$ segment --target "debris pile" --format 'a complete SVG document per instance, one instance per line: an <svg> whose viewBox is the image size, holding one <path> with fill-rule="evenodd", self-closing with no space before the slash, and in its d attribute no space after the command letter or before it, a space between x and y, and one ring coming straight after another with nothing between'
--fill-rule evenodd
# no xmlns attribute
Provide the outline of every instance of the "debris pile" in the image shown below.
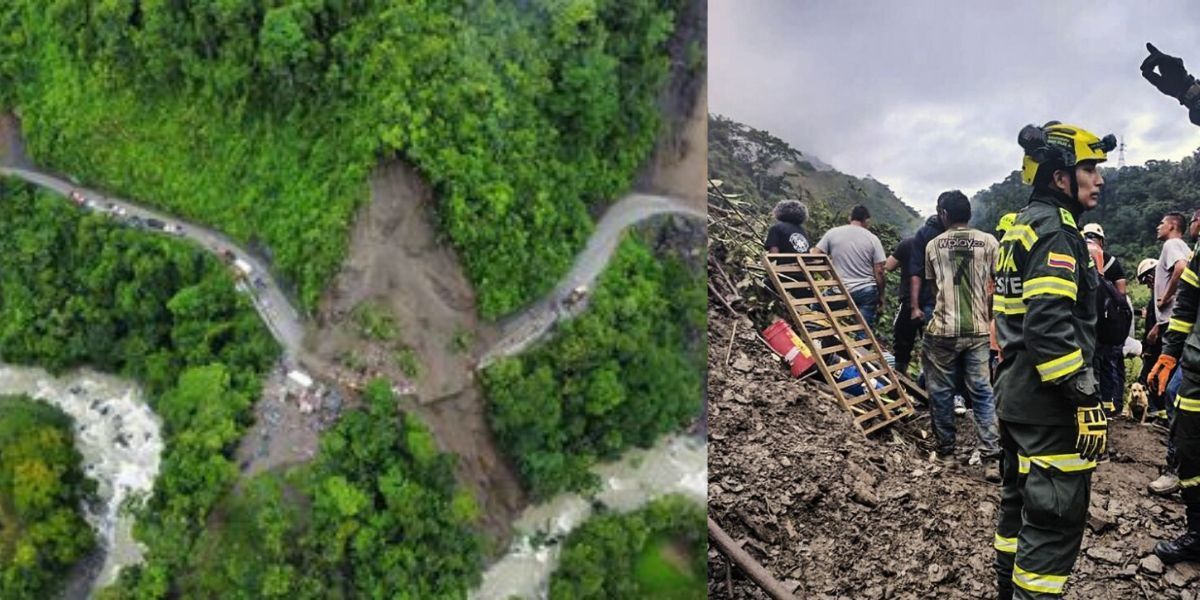
<svg viewBox="0 0 1200 600"><path fill-rule="evenodd" d="M709 310L709 514L731 538L799 598L994 598L992 537L1000 487L984 481L982 467L963 464L945 469L930 462L924 440L931 437L927 412L868 437L859 434L822 381L794 379L755 331L761 328L715 299ZM1180 499L1152 497L1144 490L1163 460L1165 434L1124 419L1113 423L1114 461L1101 465L1094 477L1088 531L1065 598L1200 598L1200 565L1184 564L1165 567L1150 553L1155 541L1181 533L1185 521ZM709 549L709 598L765 598L769 597L715 549ZM976 442L972 426L966 417L959 419L958 448L965 459Z"/></svg>

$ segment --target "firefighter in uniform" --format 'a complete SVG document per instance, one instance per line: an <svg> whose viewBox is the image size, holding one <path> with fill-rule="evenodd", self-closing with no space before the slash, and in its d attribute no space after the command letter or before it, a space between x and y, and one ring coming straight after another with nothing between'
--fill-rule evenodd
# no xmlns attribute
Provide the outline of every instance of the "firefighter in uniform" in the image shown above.
<svg viewBox="0 0 1200 600"><path fill-rule="evenodd" d="M1186 531L1176 540L1159 542L1154 548L1155 553L1165 564L1200 560L1200 332L1196 328L1200 303L1200 253L1194 253L1181 278L1178 299L1164 335L1162 351L1148 377L1149 383L1162 395L1177 363L1181 363L1182 379L1176 398L1176 412L1171 434L1174 442L1178 467L1179 486L1186 506Z"/></svg>
<svg viewBox="0 0 1200 600"><path fill-rule="evenodd" d="M1030 199L1002 238L996 266L996 293L992 302L1002 359L997 369L996 392L1003 455L1001 500L995 537L997 583L1000 598L1048 598L1061 596L1081 545L1089 503L1091 474L1107 442L1107 422L1101 406L1097 381L1091 367L1095 345L1097 274L1076 221L1083 211L1096 207L1103 182L1097 166L1116 145L1113 135L1101 139L1080 128L1051 121L1042 127L1025 126L1017 138L1024 151L1022 181L1034 184Z"/></svg>

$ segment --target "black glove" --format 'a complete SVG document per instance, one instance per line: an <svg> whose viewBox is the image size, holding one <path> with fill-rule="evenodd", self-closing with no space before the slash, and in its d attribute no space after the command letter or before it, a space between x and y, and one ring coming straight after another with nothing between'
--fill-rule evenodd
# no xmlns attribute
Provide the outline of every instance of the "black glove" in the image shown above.
<svg viewBox="0 0 1200 600"><path fill-rule="evenodd" d="M1141 71L1143 76L1162 93L1178 100L1183 104L1185 95L1194 82L1194 78L1188 74L1181 59L1163 53L1151 44L1147 42L1146 47L1150 54L1141 65ZM1156 67L1159 73L1154 72Z"/></svg>
<svg viewBox="0 0 1200 600"><path fill-rule="evenodd" d="M1098 405L1100 400L1098 383L1091 368L1085 368L1074 375L1060 385L1063 395L1070 405L1077 407Z"/></svg>

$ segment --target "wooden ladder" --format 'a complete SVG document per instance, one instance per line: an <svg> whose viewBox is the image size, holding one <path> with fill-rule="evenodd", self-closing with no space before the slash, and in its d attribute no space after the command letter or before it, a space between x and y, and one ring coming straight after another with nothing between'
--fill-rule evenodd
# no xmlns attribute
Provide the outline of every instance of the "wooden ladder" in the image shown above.
<svg viewBox="0 0 1200 600"><path fill-rule="evenodd" d="M885 360L880 346L872 331L866 324L826 254L780 254L766 253L763 258L763 264L780 297L784 299L792 321L802 339L812 352L817 366L843 408L850 413L856 426L865 434L869 434L915 412L906 390L899 376ZM839 381L834 373L851 366L857 368L858 376ZM861 393L851 397L846 390L860 384ZM881 381L885 384L877 390L874 381Z"/></svg>

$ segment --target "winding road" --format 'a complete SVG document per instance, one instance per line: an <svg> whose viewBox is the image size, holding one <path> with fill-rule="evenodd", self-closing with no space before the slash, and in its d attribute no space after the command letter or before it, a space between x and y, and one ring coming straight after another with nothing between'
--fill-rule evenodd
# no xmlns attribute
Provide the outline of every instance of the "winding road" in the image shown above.
<svg viewBox="0 0 1200 600"><path fill-rule="evenodd" d="M623 198L607 210L570 270L551 293L515 315L504 318L505 325L499 340L480 355L476 368L481 370L498 359L519 354L547 333L558 320L575 315L585 307L586 300L569 307L566 299L580 286L591 287L611 258L625 229L641 221L661 214L677 214L703 220L706 214L676 198L634 193ZM221 258L226 251L251 265L253 273L245 285L255 287L251 280L260 279L263 285L249 295L256 309L284 350L284 361L288 366L303 365L316 374L326 369L305 351L303 345L307 322L278 284L264 262L221 233L123 199L78 186L62 178L32 169L0 166L0 174L19 178L67 197L75 190L94 205L94 209L119 218L139 217L144 220L152 218L183 229L181 235ZM129 214L124 217L117 216L110 206L123 208Z"/></svg>
<svg viewBox="0 0 1200 600"><path fill-rule="evenodd" d="M29 164L21 159L7 166L0 166L0 175L16 177L69 198L72 192L79 192L93 209L119 219L155 219L180 228L179 234L221 258L227 252L251 265L253 272L246 282L254 306L284 351L284 361L289 369L301 365L318 375L331 376L324 364L303 349L308 321L279 286L264 262L221 233L120 198L109 196L35 169L11 166ZM558 320L573 317L586 308L586 299L571 303L567 300L578 286L592 287L615 251L625 228L652 217L670 213L704 220L705 213L675 198L631 193L608 209L569 271L551 293L505 320L499 341L481 354L476 367L481 370L497 359L518 354L547 334ZM667 491L683 492L703 502L705 474L703 442L682 442L671 438L649 452L634 451L634 463L597 467L606 485L599 499L604 504L629 510ZM557 548L533 548L531 532L517 540L505 557L485 574L483 586L471 593L473 598L500 598L512 593L542 595L556 562ZM528 532L537 531L564 535L589 516L591 503L579 497L569 495L529 508L519 525Z"/></svg>
<svg viewBox="0 0 1200 600"><path fill-rule="evenodd" d="M253 286L252 279L259 278L264 285L249 296L272 334L284 348L285 362L298 363L303 355L303 343L306 322L281 289L263 261L243 249L225 235L121 198L108 196L76 185L64 179L34 170L0 166L0 175L12 176L68 197L72 191L78 191L84 199L94 203L94 210L120 218L138 217L144 220L152 218L182 228L182 237L192 240L219 258L227 251L251 265L253 271L246 285ZM124 217L118 217L108 205L123 208L128 214Z"/></svg>
<svg viewBox="0 0 1200 600"><path fill-rule="evenodd" d="M628 227L646 219L663 214L677 214L703 220L707 214L676 198L634 193L623 198L607 210L572 267L552 292L515 316L506 317L501 338L480 356L478 368L483 369L496 360L521 353L531 344L541 338L560 319L575 315L584 308L586 301L569 307L566 300L578 286L591 287L607 265L621 240L621 233Z"/></svg>

